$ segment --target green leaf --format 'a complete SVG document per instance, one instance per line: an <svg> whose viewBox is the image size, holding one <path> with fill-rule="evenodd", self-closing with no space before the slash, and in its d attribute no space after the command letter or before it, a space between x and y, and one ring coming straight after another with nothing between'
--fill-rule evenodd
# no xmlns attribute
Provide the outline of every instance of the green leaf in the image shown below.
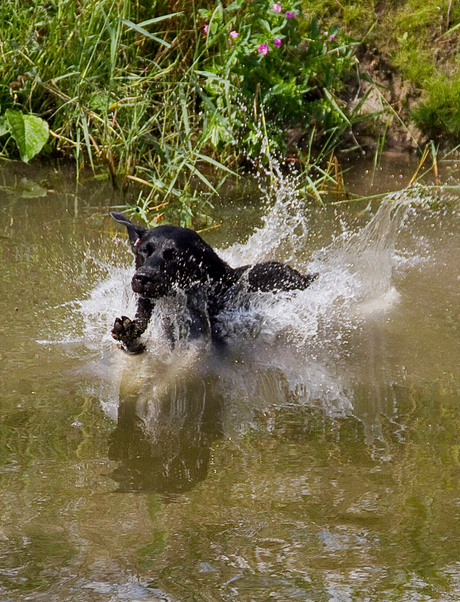
<svg viewBox="0 0 460 602"><path fill-rule="evenodd" d="M313 17L312 21L311 22L311 37L314 39L318 37L319 35L319 26L318 21L316 17Z"/></svg>
<svg viewBox="0 0 460 602"><path fill-rule="evenodd" d="M172 14L164 15L157 17L138 23L139 28L140 27L144 27L149 25L155 23L183 14L183 11L179 12L173 13Z"/></svg>
<svg viewBox="0 0 460 602"><path fill-rule="evenodd" d="M10 131L19 148L21 159L26 163L32 158L39 153L48 140L49 136L49 128L48 123L39 117L28 114L25 115L19 112L8 109L4 114L10 126Z"/></svg>
<svg viewBox="0 0 460 602"><path fill-rule="evenodd" d="M11 127L9 122L7 118L3 115L4 116L0 116L0 136L4 135L11 132Z"/></svg>
<svg viewBox="0 0 460 602"><path fill-rule="evenodd" d="M130 29L136 31L142 35L155 41L169 48L172 46L169 43L154 35L149 32L143 28L127 19L123 19L122 22L125 25Z"/></svg>
<svg viewBox="0 0 460 602"><path fill-rule="evenodd" d="M262 19L261 18L259 22L262 26L269 34L272 33L271 30L269 23L266 20Z"/></svg>
<svg viewBox="0 0 460 602"><path fill-rule="evenodd" d="M344 113L337 103L335 99L331 93L325 88L324 87L323 92L324 94L329 101L332 106L338 114L339 114L343 121L349 125L351 125L348 118Z"/></svg>
<svg viewBox="0 0 460 602"><path fill-rule="evenodd" d="M220 169L225 171L232 175L237 176L239 175L233 171L229 169L221 163L208 156L197 153L196 155L198 159L200 159L205 162L209 163Z"/></svg>

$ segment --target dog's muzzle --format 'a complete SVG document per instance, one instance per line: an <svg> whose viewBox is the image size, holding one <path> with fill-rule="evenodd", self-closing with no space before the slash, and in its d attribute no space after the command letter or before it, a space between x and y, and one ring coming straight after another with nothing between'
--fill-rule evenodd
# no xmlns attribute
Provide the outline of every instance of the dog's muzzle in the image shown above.
<svg viewBox="0 0 460 602"><path fill-rule="evenodd" d="M135 274L131 282L132 290L144 297L154 298L162 296L168 293L170 289L170 287L167 282L163 279L160 273L156 271L146 271L139 270Z"/></svg>

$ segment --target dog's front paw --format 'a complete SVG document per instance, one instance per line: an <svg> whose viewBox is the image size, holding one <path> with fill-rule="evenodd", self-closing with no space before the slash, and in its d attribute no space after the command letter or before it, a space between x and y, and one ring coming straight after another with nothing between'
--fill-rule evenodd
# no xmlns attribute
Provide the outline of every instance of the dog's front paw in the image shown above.
<svg viewBox="0 0 460 602"><path fill-rule="evenodd" d="M111 332L114 339L123 343L125 350L133 354L142 353L145 349L144 344L139 341L139 338L142 333L141 329L136 320L132 320L125 316L120 317L122 318L116 318Z"/></svg>
<svg viewBox="0 0 460 602"><path fill-rule="evenodd" d="M138 325L136 321L124 316L120 318L116 318L112 330L112 336L115 340L120 341L126 343L132 342L140 336L140 330Z"/></svg>

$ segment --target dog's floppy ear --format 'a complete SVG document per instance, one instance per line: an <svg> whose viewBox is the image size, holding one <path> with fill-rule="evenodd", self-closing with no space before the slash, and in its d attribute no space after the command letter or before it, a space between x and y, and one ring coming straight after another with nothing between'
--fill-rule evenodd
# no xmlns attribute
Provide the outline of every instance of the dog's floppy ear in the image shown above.
<svg viewBox="0 0 460 602"><path fill-rule="evenodd" d="M147 233L147 228L133 224L124 214L117 212L110 212L110 216L115 220L120 223L126 226L128 232L129 240L131 244L134 248L141 237L146 231Z"/></svg>

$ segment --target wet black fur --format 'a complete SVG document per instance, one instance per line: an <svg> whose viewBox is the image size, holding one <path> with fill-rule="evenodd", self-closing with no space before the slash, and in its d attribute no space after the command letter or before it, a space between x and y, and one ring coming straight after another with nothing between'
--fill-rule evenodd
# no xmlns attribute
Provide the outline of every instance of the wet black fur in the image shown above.
<svg viewBox="0 0 460 602"><path fill-rule="evenodd" d="M111 212L111 216L127 228L129 239L136 261L136 271L131 282L133 291L139 295L137 311L133 321L125 316L116 319L112 331L113 338L123 343L128 352L139 353L145 349L139 338L147 328L156 300L182 292L186 297L186 303L190 315L189 336L193 338L210 335L215 342L222 342L218 327L217 317L220 312L228 307L235 295L236 289L243 287L246 292L288 291L307 288L317 275L304 275L287 265L276 262L270 262L241 267L234 269L224 262L204 240L193 230L174 226L164 225L151 229L135 225L121 213Z"/></svg>

